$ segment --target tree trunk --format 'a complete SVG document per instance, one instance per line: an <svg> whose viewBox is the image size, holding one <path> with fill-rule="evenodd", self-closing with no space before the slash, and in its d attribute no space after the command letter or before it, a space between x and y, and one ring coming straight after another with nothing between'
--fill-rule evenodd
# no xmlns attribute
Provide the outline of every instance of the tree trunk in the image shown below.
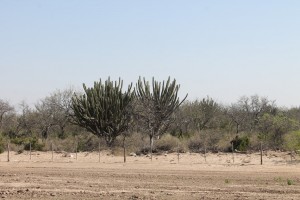
<svg viewBox="0 0 300 200"><path fill-rule="evenodd" d="M76 135L75 138L75 148L76 160L77 160L78 146L78 141Z"/></svg>
<svg viewBox="0 0 300 200"><path fill-rule="evenodd" d="M65 135L64 126L60 126L60 131L58 137L61 139L65 139Z"/></svg>
<svg viewBox="0 0 300 200"><path fill-rule="evenodd" d="M99 139L99 144L98 148L99 154L99 164L100 162L100 155L101 151L100 146L100 137Z"/></svg>
<svg viewBox="0 0 300 200"><path fill-rule="evenodd" d="M204 154L205 162L207 162L206 157L206 141L204 144Z"/></svg>
<svg viewBox="0 0 300 200"><path fill-rule="evenodd" d="M180 159L179 146L179 141L177 144L177 154L178 164Z"/></svg>
<svg viewBox="0 0 300 200"><path fill-rule="evenodd" d="M126 137L124 134L123 139L123 153L124 159L124 163L126 163L126 150L125 141Z"/></svg>
<svg viewBox="0 0 300 200"><path fill-rule="evenodd" d="M260 155L261 165L263 165L263 153L262 142L260 142Z"/></svg>
<svg viewBox="0 0 300 200"><path fill-rule="evenodd" d="M233 164L234 162L234 145L232 141L231 145L232 143L232 154Z"/></svg>
<svg viewBox="0 0 300 200"><path fill-rule="evenodd" d="M53 156L54 158L53 151L53 143L51 141L51 146L52 158L52 163L53 161Z"/></svg>
<svg viewBox="0 0 300 200"><path fill-rule="evenodd" d="M45 127L42 131L42 137L45 141L48 137L48 133L51 126L50 124L49 126Z"/></svg>
<svg viewBox="0 0 300 200"><path fill-rule="evenodd" d="M8 150L7 158L7 162L10 162L10 150L9 141L7 144L7 152Z"/></svg>
<svg viewBox="0 0 300 200"><path fill-rule="evenodd" d="M152 159L153 147L153 137L151 134L150 139L150 155L151 161L152 163Z"/></svg>
<svg viewBox="0 0 300 200"><path fill-rule="evenodd" d="M30 144L30 161L31 159L32 149L31 142L30 142L29 146Z"/></svg>

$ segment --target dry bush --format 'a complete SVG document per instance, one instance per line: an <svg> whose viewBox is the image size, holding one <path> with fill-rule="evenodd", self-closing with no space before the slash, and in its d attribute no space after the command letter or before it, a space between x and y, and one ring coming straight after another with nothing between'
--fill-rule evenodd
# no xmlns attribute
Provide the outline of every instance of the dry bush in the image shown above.
<svg viewBox="0 0 300 200"><path fill-rule="evenodd" d="M51 144L52 146L54 151L58 151L75 152L77 146L77 151L98 151L99 147L99 139L100 141L100 146L101 150L107 149L107 146L104 140L105 139L100 138L100 139L96 136L90 133L83 133L85 134L81 134L76 137L72 136L71 135L64 139L54 138L49 138L45 143L44 151L50 151L51 149Z"/></svg>
<svg viewBox="0 0 300 200"><path fill-rule="evenodd" d="M9 147L10 151L18 152L23 150L24 148L24 146L22 145L18 145L11 143L9 143ZM5 151L7 151L7 145L6 143L4 147Z"/></svg>
<svg viewBox="0 0 300 200"><path fill-rule="evenodd" d="M250 144L250 148L248 149L258 151L260 150L260 144L261 142L258 136L258 133L250 133L252 134L247 134L248 138L249 136ZM263 142L263 148L268 148L268 146L267 142Z"/></svg>
<svg viewBox="0 0 300 200"><path fill-rule="evenodd" d="M225 139L220 139L217 144L218 148L219 151L223 152L227 152L231 149L231 145L230 142L233 138L233 136L228 136L231 134L227 134L223 136L224 138Z"/></svg>
<svg viewBox="0 0 300 200"><path fill-rule="evenodd" d="M182 143L178 138L173 136L169 134L165 134L159 140L158 139L154 145L154 149L155 148L157 152L161 152L165 151L170 152L176 152L178 151L182 153L186 151L186 149L183 141Z"/></svg>
<svg viewBox="0 0 300 200"><path fill-rule="evenodd" d="M104 139L98 137L93 134L89 133L84 133L86 134L82 134L77 137L78 145L78 151L98 151L99 149L99 140L100 142L100 148L101 150L105 150L108 149L108 148Z"/></svg>
<svg viewBox="0 0 300 200"><path fill-rule="evenodd" d="M125 140L126 151L128 155L129 154L132 152L140 152L142 149L150 147L149 146L149 137L143 133L133 132L133 133L128 135ZM122 135L117 137L113 147L112 149L114 154L116 155L123 154L123 137Z"/></svg>
<svg viewBox="0 0 300 200"><path fill-rule="evenodd" d="M193 152L199 153L200 152L204 152L206 147L206 151L210 151L215 152L219 151L223 148L221 147L220 149L219 143L224 134L221 132L217 130L204 130L206 131L202 131L199 133L194 133L194 135L187 140L187 144L190 151ZM227 145L228 146L229 142Z"/></svg>
<svg viewBox="0 0 300 200"><path fill-rule="evenodd" d="M136 153L137 155L148 154L150 151L150 140L148 135L141 133L140 133L135 132L126 137L126 143L125 141L127 155L128 154L132 152ZM169 134L164 134L160 139L156 140L154 140L154 144L153 153L170 152L174 152L178 150L179 148L179 152L185 152L187 148L184 141L183 142L178 139L178 138L173 136ZM112 149L114 155L123 155L123 136L118 136L116 140Z"/></svg>
<svg viewBox="0 0 300 200"><path fill-rule="evenodd" d="M195 134L192 136L187 140L188 148L191 152L193 152L197 153L201 151L201 147L202 149L204 145L203 146L204 142L203 144L203 139L200 135L196 134Z"/></svg>
<svg viewBox="0 0 300 200"><path fill-rule="evenodd" d="M69 137L65 139L55 139L47 140L45 146L45 150L51 151L51 144L54 151L58 151L75 152L76 147L75 139L71 138L73 137Z"/></svg>

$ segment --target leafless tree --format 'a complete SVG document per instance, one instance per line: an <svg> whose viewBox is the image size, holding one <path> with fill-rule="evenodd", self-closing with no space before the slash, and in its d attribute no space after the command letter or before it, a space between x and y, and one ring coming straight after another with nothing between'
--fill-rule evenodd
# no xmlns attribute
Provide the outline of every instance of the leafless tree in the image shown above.
<svg viewBox="0 0 300 200"><path fill-rule="evenodd" d="M71 101L73 93L73 89L67 89L62 91L58 90L47 97L41 100L35 105L37 112L38 112L40 121L39 126L42 135L45 140L48 136L48 133L51 127L59 127L60 131L59 136L61 138L65 138L65 134L64 130L70 118L71 106Z"/></svg>
<svg viewBox="0 0 300 200"><path fill-rule="evenodd" d="M20 108L21 112L18 116L17 120L18 124L16 130L16 134L19 134L27 136L31 136L34 134L38 121L37 117L37 113L31 108L30 109L29 105L24 101L20 103Z"/></svg>
<svg viewBox="0 0 300 200"><path fill-rule="evenodd" d="M238 102L233 104L228 108L227 113L230 118L235 125L236 129L236 134L238 134L241 130L245 130L251 132L255 130L256 130L259 121L262 116L266 113L270 113L274 112L276 108L275 103L274 101L271 101L264 97L259 97L258 95L254 95L250 97L244 96L239 99Z"/></svg>
<svg viewBox="0 0 300 200"><path fill-rule="evenodd" d="M12 106L6 101L0 99L0 128L1 130L3 120L5 116L6 115L14 111L14 107Z"/></svg>

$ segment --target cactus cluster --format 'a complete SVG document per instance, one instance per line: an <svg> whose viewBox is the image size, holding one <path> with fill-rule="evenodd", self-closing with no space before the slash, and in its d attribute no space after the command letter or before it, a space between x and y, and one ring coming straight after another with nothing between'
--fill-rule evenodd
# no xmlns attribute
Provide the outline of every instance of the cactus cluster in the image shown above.
<svg viewBox="0 0 300 200"><path fill-rule="evenodd" d="M99 137L103 137L109 146L111 146L117 136L123 133L125 142L126 133L132 121L133 116L137 117L138 125L144 133L148 134L150 138L151 153L152 153L153 143L153 137L161 135L166 132L171 122L171 115L181 104L185 99L180 102L178 95L179 85L177 85L175 79L171 81L170 76L166 82L159 82L152 79L152 89L149 83L144 79L139 78L136 89L132 89L132 84L129 85L127 91L122 92L123 81L121 80L114 82L109 79L102 83L102 81L94 82L94 87L88 88L84 83L83 86L85 94L79 95L75 94L72 100L72 108L74 113L73 118L75 123L85 128Z"/></svg>
<svg viewBox="0 0 300 200"><path fill-rule="evenodd" d="M134 93L132 90L132 84L128 86L127 91L123 92L122 89L123 85L123 81L120 79L114 82L109 79L103 83L100 78L99 82L94 81L94 87L87 88L84 83L83 86L85 94L79 95L75 94L72 100L72 107L74 114L73 118L75 123L81 126L86 128L86 129L99 137L104 137L108 145L112 144L117 136L128 129L128 125L132 119L131 112L129 108L131 104L134 97Z"/></svg>
<svg viewBox="0 0 300 200"><path fill-rule="evenodd" d="M140 121L144 128L144 132L148 133L150 140L150 149L151 157L152 159L153 141L153 137L158 137L165 133L169 127L171 120L171 116L174 112L183 102L186 99L187 95L185 97L182 101L179 100L178 93L180 85L176 84L176 80L171 81L170 76L167 81L159 82L152 78L152 89L148 81L144 79L139 78L138 82L136 86L136 94L138 102L137 110L136 112Z"/></svg>

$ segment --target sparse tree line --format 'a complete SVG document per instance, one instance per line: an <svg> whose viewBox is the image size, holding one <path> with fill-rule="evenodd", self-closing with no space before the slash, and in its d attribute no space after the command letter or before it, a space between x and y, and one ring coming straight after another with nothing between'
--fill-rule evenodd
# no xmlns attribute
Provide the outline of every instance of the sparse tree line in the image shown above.
<svg viewBox="0 0 300 200"><path fill-rule="evenodd" d="M76 92L72 89L58 90L37 102L33 108L23 102L15 109L9 102L0 99L0 152L4 152L7 142L15 144L20 151L30 148L37 150L49 150L50 142L56 144L57 149L68 151L75 151L73 143L76 143L76 151L93 151L98 145L103 148L122 149L125 162L126 149L145 154L150 153L152 159L152 152L173 151L187 152L185 151L200 152L235 151L239 152L263 150L289 150L297 152L300 148L300 107L282 108L276 106L275 101L255 95L249 97L243 96L235 102L229 105L222 104L209 97L188 102L185 97L181 99L178 97L179 87L175 80L157 81L154 78L150 81L140 78L136 84L131 84L123 88L123 80L112 81L108 78L104 81L95 82L92 87L83 86L83 92Z"/></svg>

